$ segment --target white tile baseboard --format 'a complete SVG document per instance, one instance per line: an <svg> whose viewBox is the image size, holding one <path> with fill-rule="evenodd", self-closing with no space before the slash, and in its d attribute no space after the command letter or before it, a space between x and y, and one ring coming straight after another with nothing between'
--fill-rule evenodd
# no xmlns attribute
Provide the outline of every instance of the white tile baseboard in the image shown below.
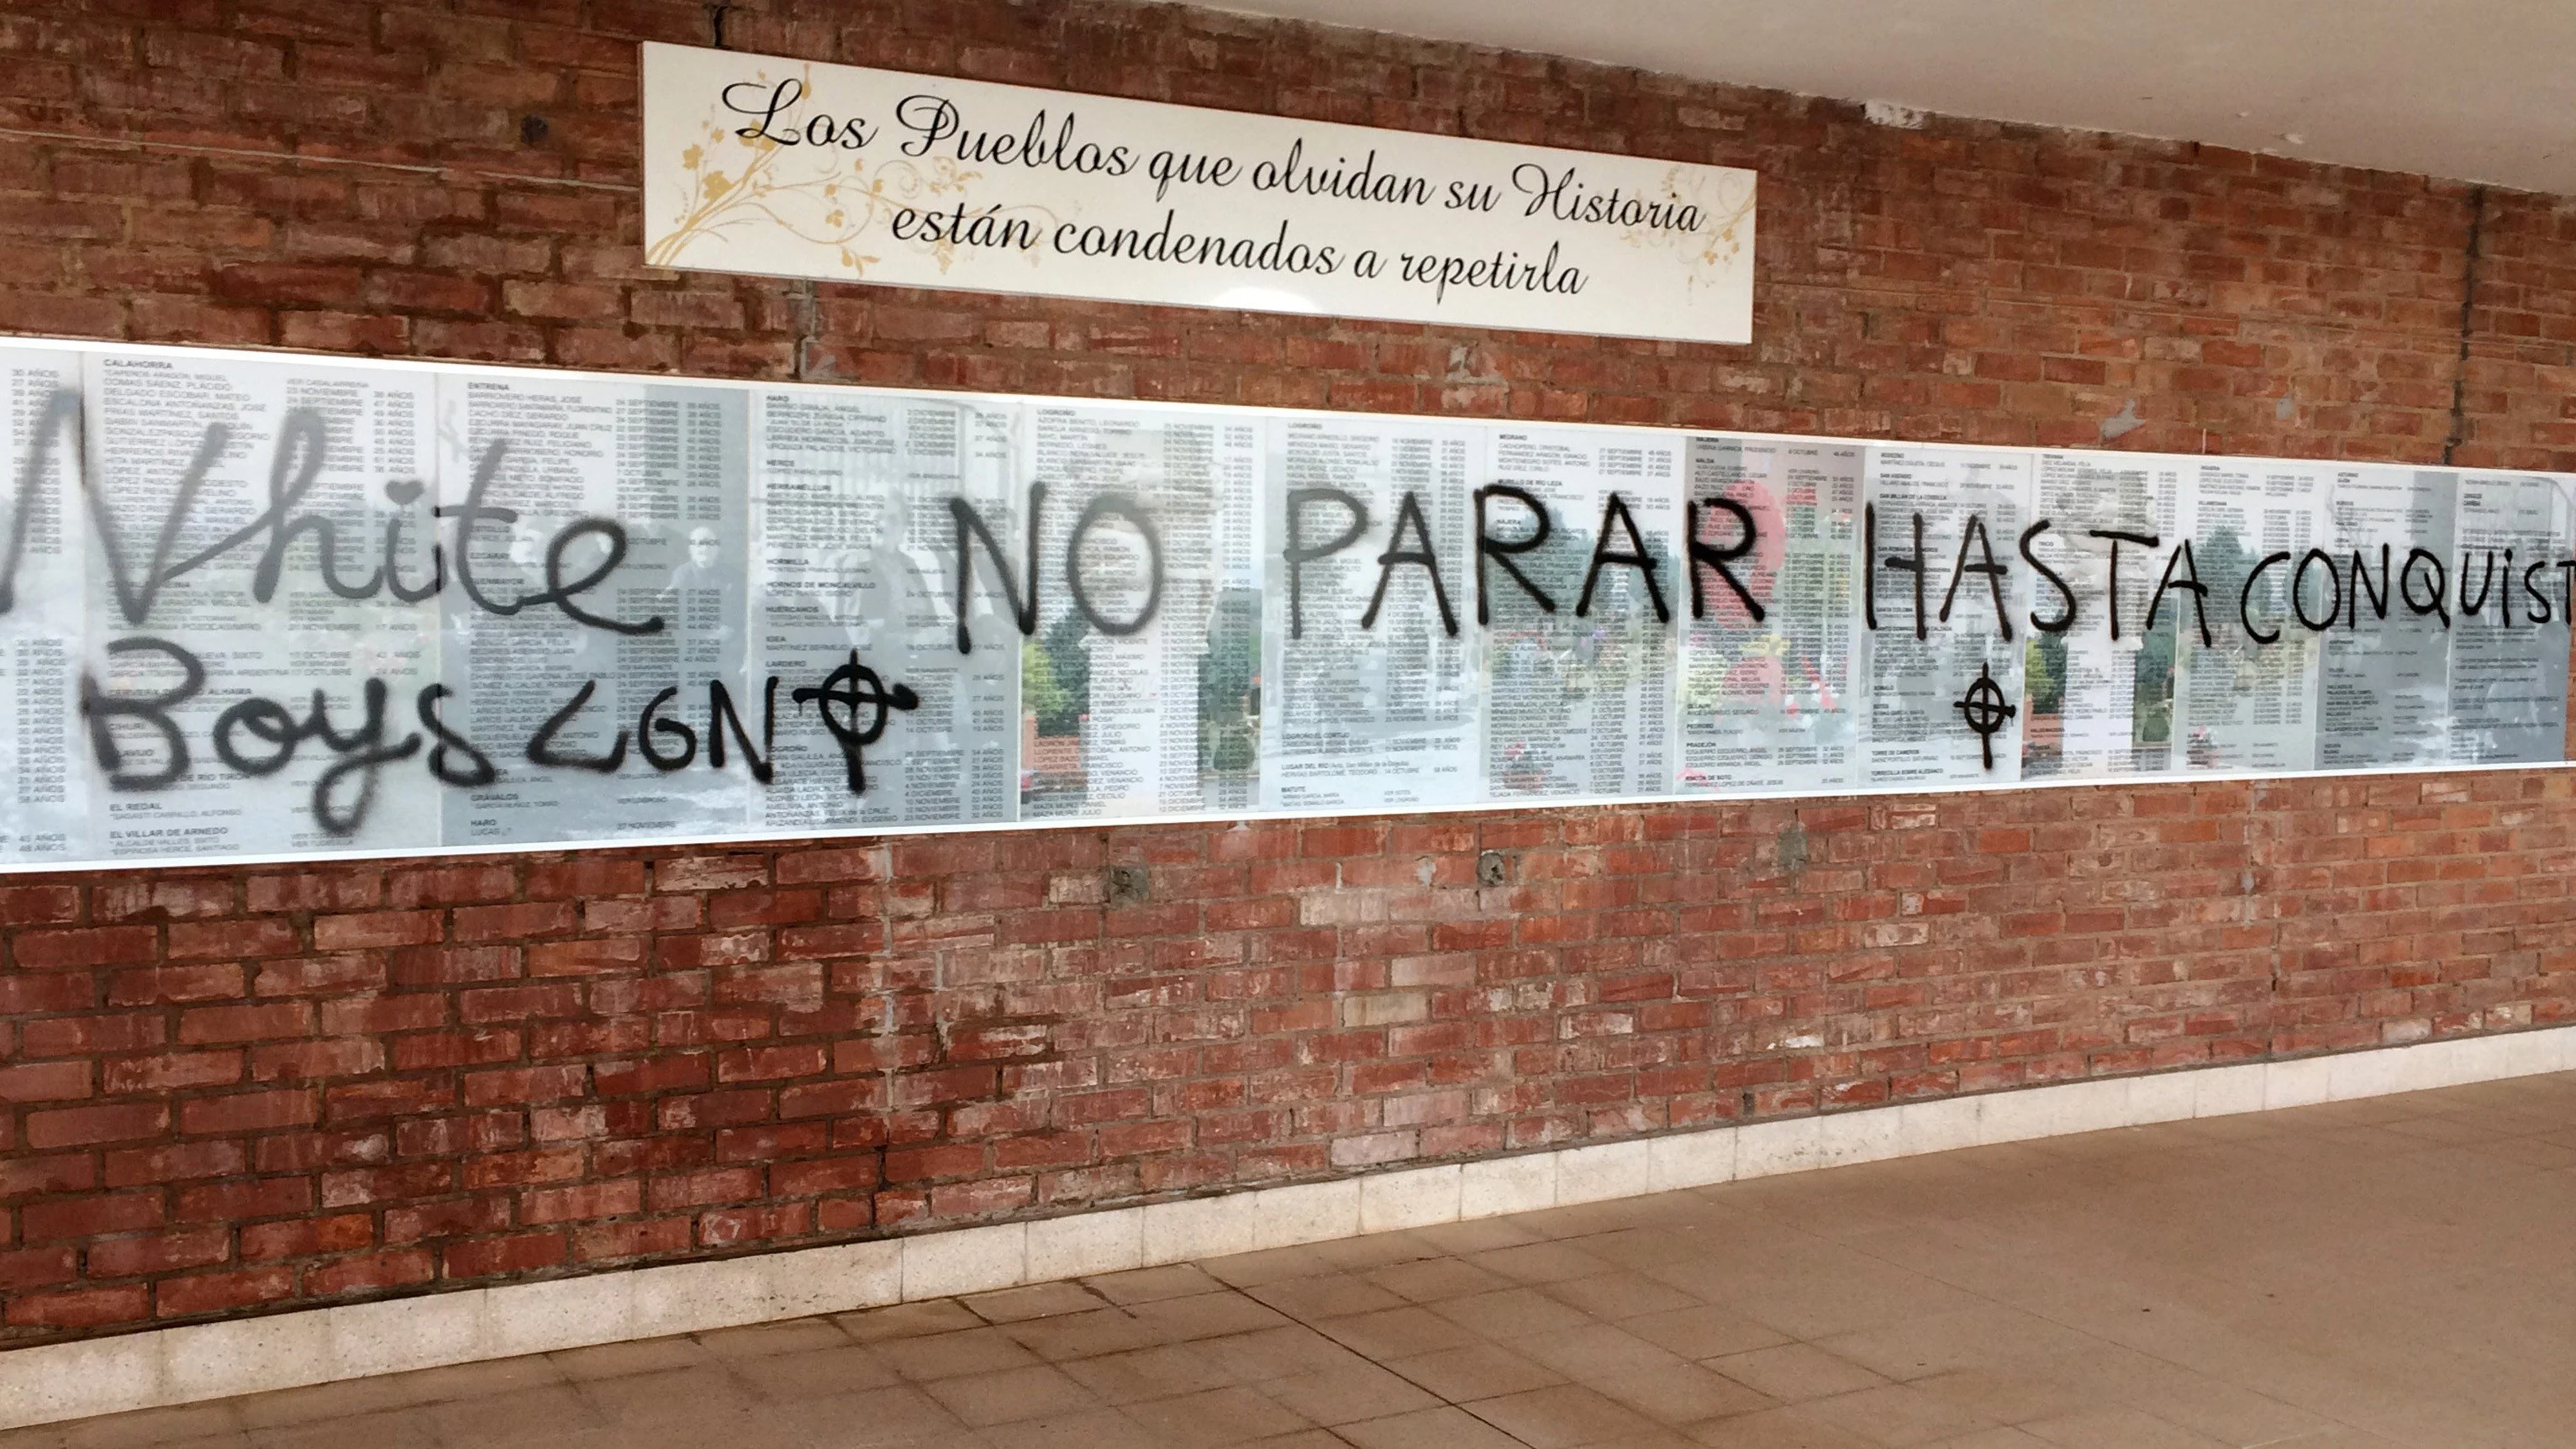
<svg viewBox="0 0 2576 1449"><path fill-rule="evenodd" d="M2067 1134L2334 1101L2576 1069L2576 1027L2558 1027L2335 1054L2067 1083L1723 1127L1019 1222L841 1245L414 1296L0 1351L0 1430L497 1358L809 1316L1813 1169Z"/></svg>

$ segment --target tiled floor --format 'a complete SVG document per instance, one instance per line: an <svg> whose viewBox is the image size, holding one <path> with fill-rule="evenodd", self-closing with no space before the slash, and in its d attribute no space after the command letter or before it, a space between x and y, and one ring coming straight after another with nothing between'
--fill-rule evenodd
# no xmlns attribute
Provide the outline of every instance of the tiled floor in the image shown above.
<svg viewBox="0 0 2576 1449"><path fill-rule="evenodd" d="M145 1445L496 1449L857 1449L861 1446L1263 1446L1267 1449L1566 1449L1577 1446L1845 1449L1849 1446L2111 1449L2569 1446L2576 1432L2576 1074L1953 1153L786 1324L402 1376L0 1435L0 1449Z"/></svg>

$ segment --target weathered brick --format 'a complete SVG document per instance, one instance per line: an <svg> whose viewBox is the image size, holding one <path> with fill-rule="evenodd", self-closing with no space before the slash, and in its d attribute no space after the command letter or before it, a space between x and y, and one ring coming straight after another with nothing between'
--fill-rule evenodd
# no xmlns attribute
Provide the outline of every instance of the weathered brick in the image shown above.
<svg viewBox="0 0 2576 1449"><path fill-rule="evenodd" d="M320 1119L320 1105L313 1091L279 1090L187 1099L180 1104L179 1129L189 1134L221 1134L271 1131L279 1128L310 1125Z"/></svg>
<svg viewBox="0 0 2576 1449"><path fill-rule="evenodd" d="M565 1238L555 1232L523 1234L447 1244L441 1251L442 1275L451 1280L483 1279L528 1272L562 1262L568 1245Z"/></svg>
<svg viewBox="0 0 2576 1449"><path fill-rule="evenodd" d="M331 951L416 945L439 941L443 928L441 913L432 909L317 916L312 926L314 948Z"/></svg>
<svg viewBox="0 0 2576 1449"><path fill-rule="evenodd" d="M166 1104L149 1100L45 1111L30 1111L26 1118L25 1141L36 1149L91 1145L155 1137L168 1130L171 1114Z"/></svg>
<svg viewBox="0 0 2576 1449"><path fill-rule="evenodd" d="M294 1290L295 1276L290 1268L275 1266L214 1273L188 1274L160 1280L154 1291L157 1315L166 1318L191 1317L252 1308L285 1300Z"/></svg>
<svg viewBox="0 0 2576 1449"><path fill-rule="evenodd" d="M228 1044L304 1036L313 1030L314 1008L302 1002L277 1002L244 1006L203 1006L190 1008L181 1014L178 1036L182 1045Z"/></svg>
<svg viewBox="0 0 2576 1449"><path fill-rule="evenodd" d="M0 1102L46 1102L82 1099L92 1095L94 1070L91 1063L83 1059L51 1062L33 1062L0 1066Z"/></svg>
<svg viewBox="0 0 2576 1449"><path fill-rule="evenodd" d="M164 1002L210 1001L238 998L242 993L243 969L234 963L137 969L117 972L109 981L108 1000L115 1005L146 1005Z"/></svg>
<svg viewBox="0 0 2576 1449"><path fill-rule="evenodd" d="M111 1237L91 1242L86 1254L90 1273L97 1278L120 1278L165 1273L179 1269L203 1267L227 1260L231 1255L231 1232L227 1225L215 1224L123 1237Z"/></svg>
<svg viewBox="0 0 2576 1449"><path fill-rule="evenodd" d="M161 1045L167 1036L167 1021L158 1013L132 1011L106 1015L44 1018L25 1021L19 1028L21 1050L26 1057L43 1057L100 1054L141 1050Z"/></svg>
<svg viewBox="0 0 2576 1449"><path fill-rule="evenodd" d="M160 949L160 929L149 924L84 928L19 931L9 935L11 958L22 968L37 969L131 965L157 960Z"/></svg>
<svg viewBox="0 0 2576 1449"><path fill-rule="evenodd" d="M167 958L174 961L290 955L301 949L302 942L292 922L274 917L259 917L248 920L175 922L168 927Z"/></svg>

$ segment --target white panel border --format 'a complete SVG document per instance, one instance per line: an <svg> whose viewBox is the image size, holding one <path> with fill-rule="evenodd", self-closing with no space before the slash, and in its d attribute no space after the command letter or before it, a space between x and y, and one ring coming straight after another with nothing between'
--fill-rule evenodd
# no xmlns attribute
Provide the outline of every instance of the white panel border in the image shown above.
<svg viewBox="0 0 2576 1449"><path fill-rule="evenodd" d="M2576 768L2576 760L2466 763L2294 771L2181 771L2123 776L1853 787L1826 793L1792 789L1570 797L1522 797L1449 804L1345 809L1207 812L1111 818L1081 817L977 823L886 825L816 831L791 837L751 833L647 835L598 840L441 846L429 853L415 847L0 864L0 875L99 870L222 868L327 862L545 854L570 851L702 849L755 850L816 842L920 835L1314 819L1387 818L1628 805L1707 805L1779 799L1826 801L1918 797L2031 789L2112 788L2549 770ZM0 344L31 349L197 359L230 357L267 361L293 356L348 367L492 377L543 376L624 383L657 382L746 390L846 386L789 379L737 379L458 362L434 359L356 357L283 348L213 348L0 334ZM1333 418L1374 415L1326 410L848 386L871 395L1035 407L1102 405L1178 413ZM1993 446L1590 423L1561 423L1549 428L1668 432L1680 437L1717 437L1977 453L2073 453L2123 458L2117 450ZM2539 471L2396 463L2372 465L2430 469L2467 476L2564 477ZM2537 627L2576 629L2576 619ZM1466 420L1505 427L1509 420Z"/></svg>

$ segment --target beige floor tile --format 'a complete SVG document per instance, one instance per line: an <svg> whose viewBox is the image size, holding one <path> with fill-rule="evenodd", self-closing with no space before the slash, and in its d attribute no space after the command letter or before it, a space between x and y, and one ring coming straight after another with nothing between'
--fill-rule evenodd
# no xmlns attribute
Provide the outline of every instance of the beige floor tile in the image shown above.
<svg viewBox="0 0 2576 1449"><path fill-rule="evenodd" d="M1349 1442L1326 1428L1316 1427L1270 1438L1248 1442L1247 1449L1349 1449Z"/></svg>
<svg viewBox="0 0 2576 1449"><path fill-rule="evenodd" d="M2265 1445L2323 1431L2335 1424L2331 1418L2284 1402L2235 1383L2172 1365L2155 1362L2132 1365L2121 1377L2116 1391L2119 1403L2232 1444ZM2071 1355L2054 1366L2057 1373L2066 1374L2069 1364L2094 1355Z"/></svg>
<svg viewBox="0 0 2576 1449"><path fill-rule="evenodd" d="M1991 1368L2044 1359L2101 1346L2100 1341L2033 1312L1982 1302L1970 1307L1818 1339L1818 1346L1894 1380L1907 1380L1969 1368Z"/></svg>
<svg viewBox="0 0 2576 1449"><path fill-rule="evenodd" d="M434 1402L451 1399L476 1398L545 1384L569 1382L545 1356L533 1355L394 1375L368 1381L401 1387L414 1402ZM245 1419L251 1415L245 1404ZM319 1393L325 1388L305 1391Z"/></svg>
<svg viewBox="0 0 2576 1449"><path fill-rule="evenodd" d="M1080 1281L1114 1303L1132 1304L1220 1291L1227 1285L1196 1265L1179 1264L1096 1276Z"/></svg>
<svg viewBox="0 0 2576 1449"><path fill-rule="evenodd" d="M1367 1275L1367 1280L1404 1301L1424 1303L1502 1290L1516 1286L1515 1280L1455 1257L1441 1257L1396 1264L1372 1270Z"/></svg>
<svg viewBox="0 0 2576 1449"><path fill-rule="evenodd" d="M2021 1426L2043 1441L2067 1449L2222 1449L2226 1442L2131 1408L2090 1409L2079 1413L2031 1422Z"/></svg>
<svg viewBox="0 0 2576 1449"><path fill-rule="evenodd" d="M771 1356L848 1346L854 1340L828 1318L816 1317L713 1331L696 1335L699 1345L714 1359Z"/></svg>
<svg viewBox="0 0 2576 1449"><path fill-rule="evenodd" d="M1702 1306L1700 1300L1668 1284L1634 1271L1621 1271L1549 1281L1533 1285L1542 1293L1597 1319L1614 1320Z"/></svg>
<svg viewBox="0 0 2576 1449"><path fill-rule="evenodd" d="M1632 1201L1614 1201L1546 1209L1514 1215L1514 1221L1543 1241L1563 1241L1628 1230L1640 1226L1644 1219L1638 1215Z"/></svg>
<svg viewBox="0 0 2576 1449"><path fill-rule="evenodd" d="M871 1346L880 1359L904 1380L920 1382L967 1374L988 1373L1038 1364L1040 1357L1002 1327L980 1327L961 1331L938 1333L916 1338L883 1340Z"/></svg>
<svg viewBox="0 0 2576 1449"><path fill-rule="evenodd" d="M1388 1266L1445 1255L1445 1251L1413 1230L1400 1230L1321 1242L1312 1247L1339 1271L1364 1273Z"/></svg>
<svg viewBox="0 0 2576 1449"><path fill-rule="evenodd" d="M1537 1333L1512 1340L1513 1350L1578 1382L1615 1375L1684 1367L1685 1361L1671 1351L1610 1324L1590 1323L1558 1331Z"/></svg>
<svg viewBox="0 0 2576 1449"><path fill-rule="evenodd" d="M1058 1316L1025 1320L997 1326L992 1330L1042 1359L1060 1362L1153 1346L1171 1341L1178 1335L1139 1319L1131 1309L1114 1307Z"/></svg>
<svg viewBox="0 0 2576 1449"><path fill-rule="evenodd" d="M1913 1318L1952 1313L1979 1306L1978 1296L1915 1272L1854 1255L1807 1273L1771 1272L1739 1282L1718 1300L1744 1315L1769 1324L1796 1338L1809 1339L1879 1327Z"/></svg>
<svg viewBox="0 0 2576 1449"><path fill-rule="evenodd" d="M1586 1449L1700 1449L1698 1442L1678 1430L1662 1427L1658 1427L1597 1442Z"/></svg>
<svg viewBox="0 0 2576 1449"><path fill-rule="evenodd" d="M1908 1381L1912 1387L1968 1410L1993 1424L2011 1425L2072 1412L2096 1400L2079 1389L2052 1377L2057 1365L2043 1362L2002 1369L1969 1368L1949 1371Z"/></svg>
<svg viewBox="0 0 2576 1449"><path fill-rule="evenodd" d="M546 1449L700 1449L708 1442L700 1428L686 1425L634 1427L624 1426L583 1431L546 1442ZM722 1442L732 1445L767 1449L771 1446L804 1445L814 1441L787 1426L777 1416L747 1421L750 1427ZM932 1449L930 1442L916 1438L888 1443L862 1441L858 1449ZM967 1437L963 1442L973 1443L971 1431L958 1426L950 1432Z"/></svg>
<svg viewBox="0 0 2576 1449"><path fill-rule="evenodd" d="M1061 1369L1106 1404L1119 1405L1198 1392L1233 1385L1238 1379L1219 1364L1189 1345L1167 1344L1066 1361Z"/></svg>
<svg viewBox="0 0 2576 1449"><path fill-rule="evenodd" d="M568 1385L545 1385L472 1398L446 1401L426 1407L442 1438L468 1444L502 1446L539 1443L607 1425L607 1419L576 1389Z"/></svg>
<svg viewBox="0 0 2576 1449"><path fill-rule="evenodd" d="M1470 1412L1535 1449L1573 1449L1646 1433L1658 1426L1633 1409L1584 1386L1569 1384L1528 1390L1466 1405Z"/></svg>
<svg viewBox="0 0 2576 1449"><path fill-rule="evenodd" d="M1565 1279L1595 1276L1614 1270L1618 1263L1557 1241L1538 1241L1477 1252L1469 1255L1469 1261L1479 1267L1524 1284L1551 1282Z"/></svg>
<svg viewBox="0 0 2576 1449"><path fill-rule="evenodd" d="M1769 1397L1791 1404L1876 1388L1887 1382L1881 1375L1812 1345L1794 1343L1708 1359L1706 1366Z"/></svg>
<svg viewBox="0 0 2576 1449"><path fill-rule="evenodd" d="M1797 1407L1785 1407L1717 1419L1688 1427L1685 1432L1708 1449L1878 1449L1872 1442L1817 1419Z"/></svg>
<svg viewBox="0 0 2576 1449"><path fill-rule="evenodd" d="M223 1432L223 1424L192 1427L181 1417L220 1410L232 1427L251 1430L344 1420L372 1413L427 1404L454 1397L436 1372L392 1375L243 1397L222 1404L190 1406L107 1417L66 1426L76 1443L87 1446L82 1434L101 1434L100 1449L121 1449L124 1444L158 1444L178 1438ZM554 1381L552 1377L527 1380L511 1387L524 1387ZM167 1415L168 1430L155 1428ZM140 1433L149 1437L124 1437Z"/></svg>
<svg viewBox="0 0 2576 1449"><path fill-rule="evenodd" d="M896 1305L853 1313L833 1315L833 1320L856 1341L869 1342L890 1338L910 1338L983 1326L984 1321L953 1299L940 1299Z"/></svg>
<svg viewBox="0 0 2576 1449"><path fill-rule="evenodd" d="M1301 1325L1285 1325L1246 1333L1193 1340L1187 1347L1226 1371L1233 1382L1255 1383L1277 1378L1367 1363L1368 1359L1314 1329Z"/></svg>
<svg viewBox="0 0 2576 1449"><path fill-rule="evenodd" d="M838 1346L765 1357L738 1357L726 1362L725 1368L754 1395L776 1400L835 1395L891 1386L903 1380L882 1355L869 1346L852 1344L844 1338Z"/></svg>
<svg viewBox="0 0 2576 1449"><path fill-rule="evenodd" d="M2351 1427L2335 1426L2290 1440L2260 1443L2260 1449L2412 1449L2401 1441L2384 1437ZM2526 1441L2530 1449L2548 1449L2563 1442L2563 1426Z"/></svg>
<svg viewBox="0 0 2576 1449"><path fill-rule="evenodd" d="M213 1437L229 1432L344 1420L369 1414L422 1405L449 1397L435 1374L403 1374L248 1396L219 1402L106 1416L22 1433L31 1439L41 1435L48 1449L59 1439L83 1449L125 1449L129 1446L158 1445L193 1437ZM19 1449L16 1439L0 1434L0 1447ZM551 1376L530 1383L555 1382Z"/></svg>
<svg viewBox="0 0 2576 1449"><path fill-rule="evenodd" d="M937 1440L940 1445L982 1443L996 1449L1134 1449L1154 1442L1148 1429L1117 1409L1099 1408L1069 1413L1044 1415L989 1429L976 1439Z"/></svg>
<svg viewBox="0 0 2576 1449"><path fill-rule="evenodd" d="M1266 1282L1243 1290L1248 1296L1290 1317L1308 1322L1399 1307L1411 1300L1385 1288L1369 1278L1340 1272Z"/></svg>
<svg viewBox="0 0 2576 1449"><path fill-rule="evenodd" d="M1449 1402L1463 1402L1564 1383L1564 1376L1499 1344L1476 1343L1390 1361L1389 1369L1411 1382Z"/></svg>
<svg viewBox="0 0 2576 1449"><path fill-rule="evenodd" d="M1529 1449L1520 1441L1454 1405L1340 1425L1334 1432L1359 1449Z"/></svg>
<svg viewBox="0 0 2576 1449"><path fill-rule="evenodd" d="M1332 1320L1316 1326L1318 1331L1358 1353L1382 1361L1432 1350L1460 1347L1479 1342L1479 1336L1424 1307L1410 1306L1382 1312Z"/></svg>
<svg viewBox="0 0 2576 1449"><path fill-rule="evenodd" d="M1481 1336L1496 1339L1515 1339L1532 1335L1561 1333L1590 1324L1591 1319L1580 1311L1527 1287L1449 1299L1428 1305L1433 1313Z"/></svg>
<svg viewBox="0 0 2576 1449"><path fill-rule="evenodd" d="M1104 1406L1096 1396L1060 1369L1045 1364L945 1377L925 1382L920 1388L965 1424L978 1428L1036 1418L1077 1414Z"/></svg>
<svg viewBox="0 0 2576 1449"><path fill-rule="evenodd" d="M545 1358L533 1356L391 1375L245 1397L232 1401L243 1427L250 1429L347 1417L390 1408L480 1397L566 1382L564 1374Z"/></svg>
<svg viewBox="0 0 2576 1449"><path fill-rule="evenodd" d="M54 1449L60 1445L75 1445L82 1449L131 1449L194 1438L219 1438L259 1426L246 1418L245 1409L282 1400L308 1402L337 1390L361 1387L353 1384L98 1417L69 1424L10 1431L0 1435L0 1443L18 1449L19 1444ZM271 1418L266 1422L302 1423L309 1415L296 1415L283 1420Z"/></svg>
<svg viewBox="0 0 2576 1449"><path fill-rule="evenodd" d="M745 1384L724 1367L711 1364L613 1379L585 1381L572 1386L602 1419L616 1425L635 1426L685 1421L709 1429L738 1424L752 1416L758 1404Z"/></svg>
<svg viewBox="0 0 2576 1449"><path fill-rule="evenodd" d="M2520 1134L2466 1114L2447 1114L2386 1123L2384 1131L2429 1142L2454 1145L2482 1143Z"/></svg>
<svg viewBox="0 0 2576 1449"><path fill-rule="evenodd" d="M1229 1292L1157 1300L1131 1305L1126 1310L1142 1327L1168 1341L1217 1337L1288 1325L1295 1320L1241 1294Z"/></svg>
<svg viewBox="0 0 2576 1449"><path fill-rule="evenodd" d="M637 1373L666 1372L707 1362L711 1356L693 1337L675 1336L561 1351L544 1356L566 1378L574 1381L615 1378Z"/></svg>
<svg viewBox="0 0 2576 1449"><path fill-rule="evenodd" d="M1097 1310L1103 1307L1107 1300L1077 1282L1057 1282L1009 1289L962 1299L962 1305L987 1322L1002 1323Z"/></svg>
<svg viewBox="0 0 2576 1449"><path fill-rule="evenodd" d="M2245 1114L2202 1119L2188 1125L2188 1129L2197 1140L2213 1142L2239 1143L2268 1140L2283 1134L2268 1119L2268 1114Z"/></svg>
<svg viewBox="0 0 2576 1449"><path fill-rule="evenodd" d="M1482 1218L1412 1230L1412 1235L1428 1247L1449 1255L1462 1256L1541 1241L1538 1235L1523 1227L1512 1218Z"/></svg>
<svg viewBox="0 0 2576 1449"><path fill-rule="evenodd" d="M1398 1414L1438 1405L1440 1398L1389 1369L1359 1360L1345 1365L1265 1380L1255 1385L1260 1392L1316 1424L1329 1426Z"/></svg>
<svg viewBox="0 0 2576 1449"><path fill-rule="evenodd" d="M1246 1288L1298 1278L1340 1273L1346 1271L1313 1245L1301 1245L1235 1255L1209 1260L1201 1266L1207 1274L1228 1286Z"/></svg>
<svg viewBox="0 0 2576 1449"><path fill-rule="evenodd" d="M219 1431L209 1435L195 1435L184 1438L163 1438L144 1441L156 1449L256 1449L257 1441L252 1435L236 1429ZM49 1449L83 1442L60 1436L60 1432L49 1428L43 1432L50 1437L37 1438L30 1435L28 1442Z"/></svg>
<svg viewBox="0 0 2576 1449"><path fill-rule="evenodd" d="M1770 1288L1777 1289L1798 1278L1825 1283L1858 1260L1852 1251L1803 1237L1767 1250L1733 1245L1719 1251L1666 1260L1631 1263L1636 1271L1705 1303L1732 1303L1735 1299Z"/></svg>
<svg viewBox="0 0 2576 1449"><path fill-rule="evenodd" d="M1805 1412L1869 1442L1885 1446L1914 1446L1998 1425L1972 1409L1908 1385L1889 1384L1844 1395L1811 1401L1801 1406Z"/></svg>
<svg viewBox="0 0 2576 1449"><path fill-rule="evenodd" d="M1294 1433L1314 1426L1314 1421L1265 1394L1246 1387L1227 1387L1176 1398L1156 1400L1126 1406L1124 1412L1148 1431L1146 1443L1177 1449L1211 1449Z"/></svg>
<svg viewBox="0 0 2576 1449"><path fill-rule="evenodd" d="M1719 1417L1753 1412L1775 1406L1775 1400L1711 1370L1687 1363L1669 1367L1637 1370L1585 1378L1585 1385L1665 1425L1679 1426Z"/></svg>
<svg viewBox="0 0 2576 1449"><path fill-rule="evenodd" d="M782 1407L773 1418L780 1432L772 1439L699 1440L691 1449L777 1449L811 1444L818 1449L868 1449L973 1443L973 1433L947 1409L918 1388L907 1386L806 1400Z"/></svg>
<svg viewBox="0 0 2576 1449"><path fill-rule="evenodd" d="M362 1444L367 1449L439 1449L446 1441L428 1408L409 1408L340 1419L271 1427L252 1432L249 1440L261 1449L344 1449Z"/></svg>
<svg viewBox="0 0 2576 1449"><path fill-rule="evenodd" d="M1619 1327L1688 1359L1700 1360L1783 1344L1792 1341L1777 1330L1714 1306L1702 1306L1622 1318Z"/></svg>
<svg viewBox="0 0 2576 1449"><path fill-rule="evenodd" d="M1666 1227L1623 1231L1593 1236L1557 1246L1613 1267L1642 1271L1669 1265L1704 1263L1746 1245L1732 1232L1717 1237ZM1761 1214L1712 1203L1707 1206L1713 1216L1721 1211L1731 1214L1730 1224L1750 1224L1762 1238L1778 1239L1786 1232ZM1804 1241L1807 1235L1796 1233L1796 1239Z"/></svg>

